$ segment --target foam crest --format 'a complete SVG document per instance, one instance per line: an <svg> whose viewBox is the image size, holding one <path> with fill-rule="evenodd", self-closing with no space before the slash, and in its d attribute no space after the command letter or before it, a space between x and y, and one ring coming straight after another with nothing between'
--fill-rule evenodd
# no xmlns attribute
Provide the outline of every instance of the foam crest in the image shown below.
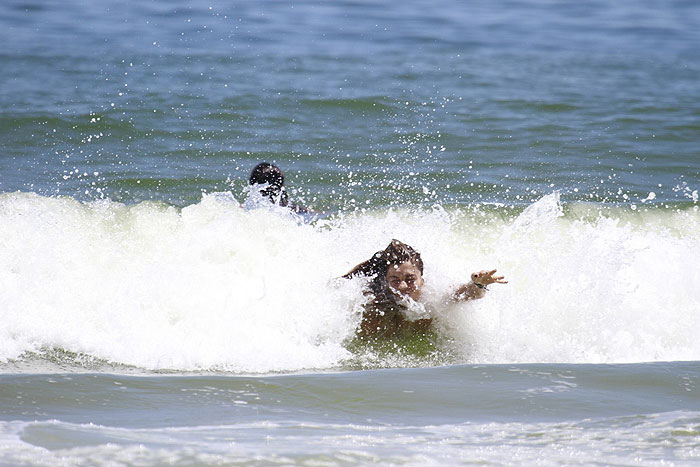
<svg viewBox="0 0 700 467"><path fill-rule="evenodd" d="M348 352L340 344L355 324L345 322L351 315L334 312L346 308L343 291L326 292L332 269L322 268L331 240L289 213L268 209L244 211L232 197L206 196L201 203L178 210L149 202L130 207L110 202L83 204L71 200L43 198L32 195L4 195L2 200L3 260L3 308L9 316L0 327L3 338L2 359L16 358L24 351L35 351L45 347L58 347L115 362L147 368L192 369L215 368L242 371L269 371L331 366Z"/></svg>
<svg viewBox="0 0 700 467"><path fill-rule="evenodd" d="M47 198L32 194L0 194L0 309L0 361L54 348L144 369L209 370L264 372L336 367L352 356L346 347L358 322L362 303L361 282L336 279L396 237L420 250L426 265L425 280L438 291L468 280L471 271L497 267L511 283L493 286L486 299L441 310L440 321L467 362L620 362L699 359L700 293L698 214L695 210L624 213L595 217L574 215L575 206L563 210L556 193L544 198L515 218L474 208L446 211L438 206L423 210L351 212L309 222L285 209L266 204L242 206L231 194L216 193L180 210L158 202L127 205L105 200L84 204L68 198Z"/></svg>
<svg viewBox="0 0 700 467"><path fill-rule="evenodd" d="M697 232L699 218L695 210L680 212L660 210L646 216L652 218L650 222L626 222L626 211L617 216L600 216L594 220L562 216L560 209L552 209L553 202L558 204L557 194L553 194L539 201L543 206L526 210L512 225L504 228L497 242L495 261L507 274L511 282L495 291L485 300L472 304L473 312L457 315L458 334L467 347L471 360L485 362L630 362L676 360L697 360L700 356L700 343L696 337L700 326L700 273L696 267L700 242Z"/></svg>

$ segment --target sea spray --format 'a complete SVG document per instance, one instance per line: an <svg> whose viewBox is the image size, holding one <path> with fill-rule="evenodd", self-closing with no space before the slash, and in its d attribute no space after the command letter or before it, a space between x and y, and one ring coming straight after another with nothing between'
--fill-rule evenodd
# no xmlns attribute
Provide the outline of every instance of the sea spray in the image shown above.
<svg viewBox="0 0 700 467"><path fill-rule="evenodd" d="M545 197L525 210L512 224L504 228L498 241L496 263L511 281L506 287L494 287L487 299L471 304L473 312L453 315L454 320L460 320L461 341L468 345L470 360L489 363L541 362L606 363L698 359L700 350L696 336L700 325L700 274L696 268L699 239L694 227L699 219L694 208L683 212L659 209L645 215L652 218L653 222L639 222L639 215L630 219L626 211L610 210L592 220L564 214L556 193Z"/></svg>
<svg viewBox="0 0 700 467"><path fill-rule="evenodd" d="M494 363L523 362L627 362L699 359L700 350L695 331L700 328L700 273L696 272L699 216L695 209L616 210L597 205L563 205L555 192L523 210L490 206L452 208L361 210L308 219L270 204L242 205L228 193L205 194L200 202L179 209L160 203L121 204L107 200L85 203L66 198L50 198L24 193L0 194L0 310L0 359L7 361L54 349L117 364L153 370L260 373L318 368L341 368L352 356L347 347L361 316L363 282L337 278L397 237L420 251L426 264L425 278L431 288L443 292L466 280L474 270L496 268L510 281L507 285L492 285L485 299L445 307L438 312L437 326L465 362ZM394 356L386 359L387 366L402 365Z"/></svg>
<svg viewBox="0 0 700 467"><path fill-rule="evenodd" d="M237 371L269 371L331 366L347 353L341 344L355 324L343 322L349 316L336 311L346 309L343 291L326 292L332 269L320 269L328 246L320 244L327 238L286 211L270 209L244 211L234 199L207 195L201 202L178 211L166 206L148 203L131 206L105 202L83 204L74 201L19 194L3 196L3 258L9 259L2 269L4 287L2 305L6 318L3 322L3 358L17 358L21 350L35 351L48 346L88 354L100 359L151 369L217 369Z"/></svg>

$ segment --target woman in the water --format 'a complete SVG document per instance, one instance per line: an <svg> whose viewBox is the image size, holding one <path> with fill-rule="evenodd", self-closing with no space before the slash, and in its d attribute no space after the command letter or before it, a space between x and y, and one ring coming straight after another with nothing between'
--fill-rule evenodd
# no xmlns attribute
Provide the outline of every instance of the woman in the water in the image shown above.
<svg viewBox="0 0 700 467"><path fill-rule="evenodd" d="M358 334L362 337L392 337L412 333L423 333L432 325L432 317L427 313L416 313L412 311L412 305L420 304L424 285L423 272L423 262L419 253L408 245L394 239L385 249L376 253L368 260L358 265L342 277L349 278L357 276L365 276L371 278L366 293L371 296L370 302L366 304ZM486 293L487 285L495 283L507 283L502 276L495 276L495 270L483 271L472 273L470 282L459 286L449 294L447 301L462 301L482 298Z"/></svg>

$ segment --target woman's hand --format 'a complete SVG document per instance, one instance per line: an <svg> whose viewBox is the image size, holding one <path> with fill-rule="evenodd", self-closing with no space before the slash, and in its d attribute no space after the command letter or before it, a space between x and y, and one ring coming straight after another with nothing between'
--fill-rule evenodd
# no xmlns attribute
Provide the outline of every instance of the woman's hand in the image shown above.
<svg viewBox="0 0 700 467"><path fill-rule="evenodd" d="M494 276L497 270L495 269L488 271L484 270L477 272L472 273L471 278L472 282L478 286L484 287L490 284L495 283L504 283L502 284L509 283L504 280L504 276Z"/></svg>
<svg viewBox="0 0 700 467"><path fill-rule="evenodd" d="M496 276L495 274L497 270L495 269L490 271L484 270L471 274L471 281L458 287L452 294L452 299L456 301L464 301L474 299L479 299L484 297L487 291L486 286L493 283L500 283L505 284L504 276Z"/></svg>

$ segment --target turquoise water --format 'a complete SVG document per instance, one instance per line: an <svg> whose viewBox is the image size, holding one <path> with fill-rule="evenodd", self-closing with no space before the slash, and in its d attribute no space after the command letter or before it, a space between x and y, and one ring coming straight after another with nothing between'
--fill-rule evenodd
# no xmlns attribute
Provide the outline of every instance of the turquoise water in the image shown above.
<svg viewBox="0 0 700 467"><path fill-rule="evenodd" d="M7 0L0 5L0 405L0 463L10 465L366 465L562 465L696 465L700 457L700 299L698 190L700 186L700 5L690 1L593 2L507 1L486 3L341 1L333 2L53 2ZM497 267L510 283L492 287L484 300L440 309L435 346L406 341L387 351L352 345L362 306L361 283L336 279L394 238L400 239L422 252L427 286L442 290L462 281L474 270ZM300 216L261 201L245 189L251 167L264 159L282 166L292 199L315 210Z"/></svg>

